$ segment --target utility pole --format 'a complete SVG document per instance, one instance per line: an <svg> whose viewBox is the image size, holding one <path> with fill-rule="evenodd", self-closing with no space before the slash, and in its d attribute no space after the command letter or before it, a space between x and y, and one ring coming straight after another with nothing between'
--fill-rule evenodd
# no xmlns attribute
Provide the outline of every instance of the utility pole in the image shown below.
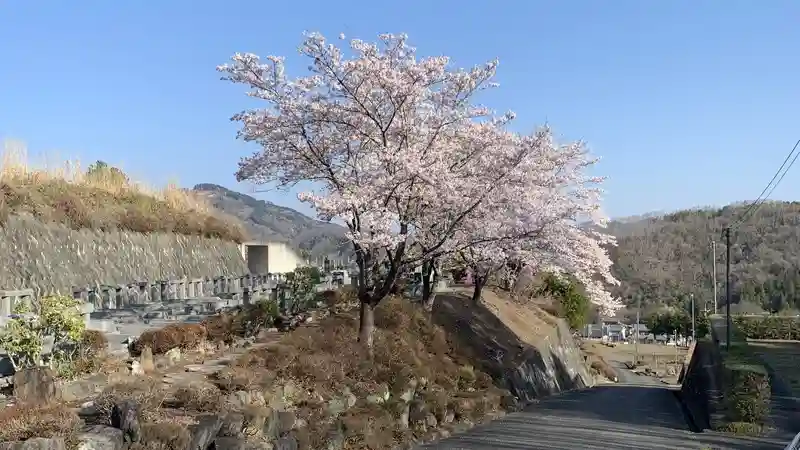
<svg viewBox="0 0 800 450"><path fill-rule="evenodd" d="M696 340L696 336L695 317L695 308L694 293L690 294L691 302L691 315L692 333L693 341Z"/></svg>
<svg viewBox="0 0 800 450"><path fill-rule="evenodd" d="M638 344L640 332L640 323L641 301L641 294L637 292L637 312L635 328L635 352L634 367L636 367L638 363L639 355L639 349Z"/></svg>
<svg viewBox="0 0 800 450"><path fill-rule="evenodd" d="M724 231L726 236L726 349L730 350L731 340L731 314L730 310L731 300L731 282L730 278L731 250L731 227L726 227Z"/></svg>
<svg viewBox="0 0 800 450"><path fill-rule="evenodd" d="M711 243L712 245L712 258L713 270L712 274L713 284L713 293L714 297L713 302L714 310L713 314L717 314L718 310L718 303L717 305L718 299L717 285L716 254L716 243L713 239Z"/></svg>

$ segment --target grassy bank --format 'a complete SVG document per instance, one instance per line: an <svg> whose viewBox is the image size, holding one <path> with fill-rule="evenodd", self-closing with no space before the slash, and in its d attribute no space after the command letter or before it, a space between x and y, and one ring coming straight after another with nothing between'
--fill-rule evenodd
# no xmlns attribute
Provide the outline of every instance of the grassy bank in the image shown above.
<svg viewBox="0 0 800 450"><path fill-rule="evenodd" d="M30 214L45 222L60 223L75 229L111 230L115 229L146 233L155 232L168 232L185 235L197 235L241 242L245 239L244 228L239 221L214 209L202 198L189 191L170 185L157 189L131 180L118 169L98 162L83 169L79 162L67 161L54 165L30 163L24 146L6 141L3 145L2 159L0 163L0 223L4 223L10 215Z"/></svg>

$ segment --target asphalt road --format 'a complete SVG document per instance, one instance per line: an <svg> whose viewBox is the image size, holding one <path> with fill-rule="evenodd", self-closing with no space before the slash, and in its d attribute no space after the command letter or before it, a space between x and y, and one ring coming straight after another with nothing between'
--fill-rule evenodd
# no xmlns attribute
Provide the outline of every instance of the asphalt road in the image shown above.
<svg viewBox="0 0 800 450"><path fill-rule="evenodd" d="M672 388L665 385L635 385L630 382L650 383L629 372L620 380L626 383L599 386L579 391L574 391L551 397L532 405L524 411L512 414L464 433L418 448L434 450L465 450L566 449L573 450L588 449L609 450L624 449L663 450L695 449L730 450L781 450L788 442L763 439L740 439L712 432L692 433L686 424L681 407Z"/></svg>

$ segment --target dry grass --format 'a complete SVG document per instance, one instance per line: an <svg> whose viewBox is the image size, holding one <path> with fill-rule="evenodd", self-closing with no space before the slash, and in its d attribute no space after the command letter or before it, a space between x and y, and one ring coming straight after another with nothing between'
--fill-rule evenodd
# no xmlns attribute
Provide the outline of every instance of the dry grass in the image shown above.
<svg viewBox="0 0 800 450"><path fill-rule="evenodd" d="M328 416L325 402L341 396L344 389L349 389L357 399L356 405L339 417L345 436L344 450L392 448L425 435L424 417L411 417L412 427L407 430L400 426L398 419L403 409L400 395L413 387L416 380L423 380L425 388L418 388L417 409L432 413L440 423L445 421L448 411L454 412L455 420L480 421L486 414L500 409L501 399L509 393L496 388L488 375L468 365L464 357L454 352L443 329L432 324L428 316L407 300L391 296L377 308L374 353L371 361L357 342L358 322L354 314L341 314L322 319L317 327L304 327L286 335L277 343L250 351L239 359L234 367L219 374L217 383L224 391L247 390L255 386L268 386L276 379L285 383L290 380L301 388L290 400L298 409L298 416L310 425L299 434L302 448L320 448L330 430L332 418ZM385 403L373 404L365 399L388 391L391 395Z"/></svg>
<svg viewBox="0 0 800 450"><path fill-rule="evenodd" d="M23 406L18 405L0 409L0 442L20 441L36 437L63 437L69 442L75 438L80 426L80 419L74 412L64 405L58 405L42 407L36 406Z"/></svg>
<svg viewBox="0 0 800 450"><path fill-rule="evenodd" d="M240 222L215 210L205 199L172 184L160 189L154 189L140 183L132 182L114 170L98 170L89 175L77 161L67 161L56 165L46 164L32 164L23 145L5 141L0 166L0 224L10 215L24 213L31 214L43 221L62 223L74 229L88 228L101 230L118 229L144 233L157 232L169 232L186 235L197 235L241 242L245 239L244 228Z"/></svg>
<svg viewBox="0 0 800 450"><path fill-rule="evenodd" d="M155 422L164 417L161 409L170 395L166 390L160 379L140 376L130 378L110 385L95 399L95 404L104 422L110 421L111 412L115 404L123 400L133 400L140 404L143 421L150 422Z"/></svg>

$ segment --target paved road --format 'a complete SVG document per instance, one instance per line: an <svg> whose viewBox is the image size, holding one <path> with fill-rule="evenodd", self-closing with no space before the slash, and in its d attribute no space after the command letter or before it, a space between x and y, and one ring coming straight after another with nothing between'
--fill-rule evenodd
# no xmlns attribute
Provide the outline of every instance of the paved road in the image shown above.
<svg viewBox="0 0 800 450"><path fill-rule="evenodd" d="M545 450L572 450L591 449L606 450L629 449L654 450L710 449L715 450L781 450L788 442L763 439L737 439L711 432L695 433L689 431L673 389L667 386L647 386L628 384L612 384L571 392L548 398L523 410L469 431L419 448L433 450Z"/></svg>

